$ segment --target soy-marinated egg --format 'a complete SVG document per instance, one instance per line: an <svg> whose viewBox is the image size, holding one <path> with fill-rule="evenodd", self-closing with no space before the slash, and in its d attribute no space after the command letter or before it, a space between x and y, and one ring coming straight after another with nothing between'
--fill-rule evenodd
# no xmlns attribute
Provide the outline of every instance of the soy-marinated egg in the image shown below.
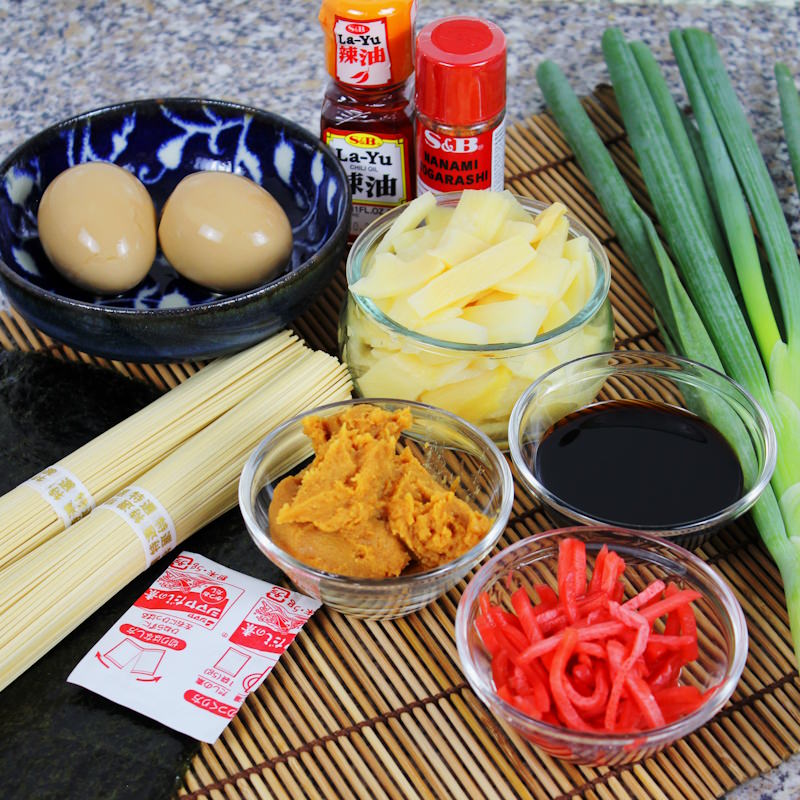
<svg viewBox="0 0 800 800"><path fill-rule="evenodd" d="M158 234L163 253L175 270L192 281L222 292L245 290L268 281L286 266L292 247L292 235L290 223L283 209L267 191L247 178L227 172L207 171L188 175L177 186L168 199L162 213Z"/></svg>
<svg viewBox="0 0 800 800"><path fill-rule="evenodd" d="M38 211L38 227L41 244L52 265L71 282L92 292L113 294L125 291L139 283L149 270L156 254L156 216L152 200L142 183L128 171L112 163L92 162L71 167L60 174L45 188Z"/></svg>

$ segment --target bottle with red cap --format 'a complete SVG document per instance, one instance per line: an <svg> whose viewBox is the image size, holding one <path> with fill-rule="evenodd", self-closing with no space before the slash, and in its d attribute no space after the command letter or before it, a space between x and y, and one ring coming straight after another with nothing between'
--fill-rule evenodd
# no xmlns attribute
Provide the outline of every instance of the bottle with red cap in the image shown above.
<svg viewBox="0 0 800 800"><path fill-rule="evenodd" d="M326 90L321 117L321 138L330 146L348 174L353 204L350 233L352 238L389 208L403 203L415 196L413 145L413 55L416 0L322 0L319 18L325 37L326 63L331 80Z"/></svg>
<svg viewBox="0 0 800 800"><path fill-rule="evenodd" d="M496 24L474 17L454 16L429 23L419 33L416 43L416 147L417 191L440 193L470 189L503 190L504 171L506 80L506 46L504 34Z"/></svg>

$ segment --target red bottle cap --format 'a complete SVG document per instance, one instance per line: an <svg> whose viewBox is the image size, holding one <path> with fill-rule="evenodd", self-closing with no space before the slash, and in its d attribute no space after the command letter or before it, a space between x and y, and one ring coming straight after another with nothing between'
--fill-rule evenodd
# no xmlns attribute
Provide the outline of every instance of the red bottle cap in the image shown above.
<svg viewBox="0 0 800 800"><path fill-rule="evenodd" d="M418 112L440 123L453 126L469 126L491 119L505 108L506 72L506 47L504 34L496 24L473 17L455 16L429 23L418 34L416 45L416 107Z"/></svg>

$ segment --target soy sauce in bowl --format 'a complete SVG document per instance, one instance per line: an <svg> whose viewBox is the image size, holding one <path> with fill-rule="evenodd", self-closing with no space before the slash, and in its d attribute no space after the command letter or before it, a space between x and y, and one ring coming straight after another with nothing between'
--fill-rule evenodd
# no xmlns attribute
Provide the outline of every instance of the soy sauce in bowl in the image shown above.
<svg viewBox="0 0 800 800"><path fill-rule="evenodd" d="M508 438L511 458L521 485L542 503L544 513L557 524L602 524L654 533L690 549L700 545L718 529L749 510L769 483L776 463L775 432L765 412L745 389L730 378L703 364L667 353L620 350L581 357L555 367L532 383L519 398L510 417Z"/></svg>
<svg viewBox="0 0 800 800"><path fill-rule="evenodd" d="M642 400L617 400L596 403L569 414L550 427L541 438L535 452L534 471L541 484L566 505L599 521L636 528L670 528L714 515L739 499L743 493L743 474L738 458L727 441L714 427L689 411L666 405Z"/></svg>

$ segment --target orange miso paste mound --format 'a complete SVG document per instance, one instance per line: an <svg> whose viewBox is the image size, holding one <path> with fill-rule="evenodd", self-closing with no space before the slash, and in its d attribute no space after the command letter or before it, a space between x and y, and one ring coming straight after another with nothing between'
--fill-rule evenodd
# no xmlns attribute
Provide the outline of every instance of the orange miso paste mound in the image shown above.
<svg viewBox="0 0 800 800"><path fill-rule="evenodd" d="M424 570L451 561L478 543L489 532L491 521L455 495L453 489L441 486L408 447L398 447L399 434L413 424L409 408L391 413L367 404L358 404L330 418L308 417L304 422L304 430L312 442L316 458L297 475L285 478L276 487L268 515L274 543L302 562L318 569L354 577L379 578L398 576L408 566Z"/></svg>

